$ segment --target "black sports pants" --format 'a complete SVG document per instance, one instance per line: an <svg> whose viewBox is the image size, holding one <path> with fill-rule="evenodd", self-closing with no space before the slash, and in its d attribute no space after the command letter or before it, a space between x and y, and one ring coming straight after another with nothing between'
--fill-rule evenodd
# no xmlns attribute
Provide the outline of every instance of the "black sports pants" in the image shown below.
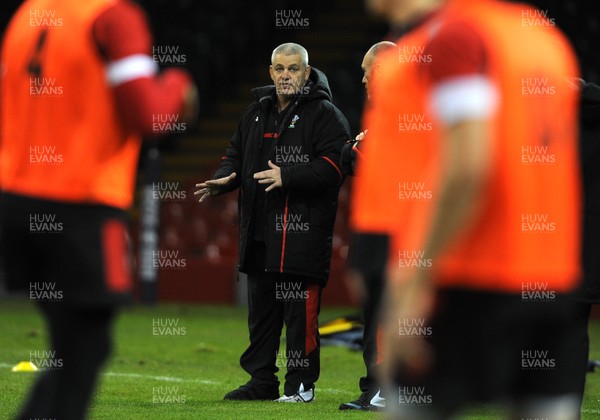
<svg viewBox="0 0 600 420"><path fill-rule="evenodd" d="M379 390L379 384L377 380L376 366L377 366L379 352L377 339L378 335L380 302L383 290L383 277L374 275L369 278L365 279L365 285L366 295L362 307L362 314L364 323L363 342L363 358L366 368L366 376L361 377L359 381L359 386L362 393L361 399L370 401Z"/></svg>
<svg viewBox="0 0 600 420"><path fill-rule="evenodd" d="M131 282L126 235L125 214L122 210L106 206L65 203L3 193L0 198L0 253L4 260L8 290L27 292L29 299L37 304L44 317L50 336L49 351L52 355L52 369L40 373L18 418L54 418L62 420L77 420L85 418L87 407L93 395L98 373L111 350L110 328L116 308L130 299ZM28 349L35 352L43 349Z"/></svg>
<svg viewBox="0 0 600 420"><path fill-rule="evenodd" d="M250 344L241 357L240 364L252 377L251 382L263 385L272 385L278 387L279 383L275 374L282 366L287 368L285 379L284 393L289 396L295 394L302 383L305 390L310 389L319 378L320 368L320 342L318 330L318 315L320 310L321 288L316 279L302 276L266 272L259 266L264 265L264 245L255 242L257 269L248 274L248 321ZM286 352L280 351L280 339L284 323L286 327Z"/></svg>

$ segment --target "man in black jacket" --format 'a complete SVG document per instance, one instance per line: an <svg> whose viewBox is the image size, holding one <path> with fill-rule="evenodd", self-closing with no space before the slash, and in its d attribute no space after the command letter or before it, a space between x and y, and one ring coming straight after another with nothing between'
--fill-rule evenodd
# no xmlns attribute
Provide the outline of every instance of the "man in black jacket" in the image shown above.
<svg viewBox="0 0 600 420"><path fill-rule="evenodd" d="M360 290L361 294L362 317L364 322L363 343L363 359L366 369L366 375L360 378L359 385L361 393L358 399L340 405L339 410L350 410L379 411L385 407L385 399L381 396L379 384L376 378L376 371L380 357L378 346L378 321L377 316L384 285L382 268L385 264L386 248L377 246L380 236L370 232L353 233L351 244L348 271L348 278L352 285ZM376 58L381 53L397 47L395 43L388 41L382 41L371 46L364 56L361 66L364 72L362 83L364 84L368 101L371 97L369 84L379 71L379 66L376 62ZM356 136L355 140L347 142L342 149L340 164L343 172L349 175L355 175L356 160L360 158L360 146L367 135L367 128ZM372 254L368 260L370 264L380 262L380 269L374 270L365 270L366 267L359 265L365 254Z"/></svg>
<svg viewBox="0 0 600 420"><path fill-rule="evenodd" d="M212 179L196 185L202 201L209 196L232 191L239 187L240 238L239 243L239 271L248 274L248 292L250 345L241 357L240 364L252 377L249 382L224 396L229 400L277 400L283 402L311 402L314 398L314 386L320 371L318 321L321 291L328 278L331 254L332 236L337 207L338 190L344 178L338 165L342 146L349 137L349 126L345 117L333 104L326 76L318 70L308 66L308 52L299 44L287 43L276 47L271 58L270 75L274 85L253 89L254 101L243 115L220 166ZM283 398L279 398L279 382L275 374L284 364L287 368ZM284 321L286 326L286 353L279 352L280 337Z"/></svg>
<svg viewBox="0 0 600 420"><path fill-rule="evenodd" d="M580 287L573 295L576 305L576 315L578 321L574 332L578 339L573 343L578 359L579 370L574 373L579 379L577 391L583 402L586 372L588 368L589 346L588 324L592 305L600 303L600 239L600 174L600 167L598 163L600 159L600 86L580 80L578 87L581 93L580 100L579 130L580 134L580 153L584 200L583 204L582 259L583 275Z"/></svg>

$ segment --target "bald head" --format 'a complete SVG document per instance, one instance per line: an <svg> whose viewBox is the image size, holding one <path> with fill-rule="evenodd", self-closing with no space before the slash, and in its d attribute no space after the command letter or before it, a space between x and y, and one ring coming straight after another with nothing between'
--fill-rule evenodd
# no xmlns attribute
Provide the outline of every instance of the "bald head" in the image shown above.
<svg viewBox="0 0 600 420"><path fill-rule="evenodd" d="M365 55L365 57L375 58L378 54L382 52L396 47L396 44L392 42L388 41L381 41L371 46Z"/></svg>
<svg viewBox="0 0 600 420"><path fill-rule="evenodd" d="M370 99L369 82L373 75L376 70L374 67L376 57L383 52L398 47L395 43L388 41L381 41L371 46L364 56L361 66L364 72L362 82L365 86L367 93L368 98Z"/></svg>

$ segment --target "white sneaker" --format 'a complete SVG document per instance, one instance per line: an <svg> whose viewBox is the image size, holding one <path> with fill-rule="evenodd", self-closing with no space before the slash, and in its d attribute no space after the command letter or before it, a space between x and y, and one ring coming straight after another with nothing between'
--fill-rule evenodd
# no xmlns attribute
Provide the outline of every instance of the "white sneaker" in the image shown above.
<svg viewBox="0 0 600 420"><path fill-rule="evenodd" d="M381 409L385 408L385 398L381 397L380 392L379 390L373 397L370 401L370 405L377 407Z"/></svg>
<svg viewBox="0 0 600 420"><path fill-rule="evenodd" d="M276 402L297 403L308 403L313 402L315 398L314 395L314 386L305 392L303 383L301 383L298 392L291 396L287 396L285 395L276 400Z"/></svg>

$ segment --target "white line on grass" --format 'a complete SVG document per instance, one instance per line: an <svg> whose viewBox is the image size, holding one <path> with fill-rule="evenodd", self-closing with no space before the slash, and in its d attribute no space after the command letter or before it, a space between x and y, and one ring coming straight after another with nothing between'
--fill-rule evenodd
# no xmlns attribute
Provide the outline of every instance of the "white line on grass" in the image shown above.
<svg viewBox="0 0 600 420"><path fill-rule="evenodd" d="M222 383L220 382L207 380L193 379L180 378L176 377L162 376L158 376L142 374L132 373L112 372L103 372L104 375L109 376L121 377L140 378L152 379L153 380L169 382L182 382L197 383L209 385L218 385ZM0 363L0 368L13 368L14 364ZM43 371L45 369L39 369L39 371Z"/></svg>
<svg viewBox="0 0 600 420"><path fill-rule="evenodd" d="M136 378L143 378L155 380L159 381L174 382L181 382L196 383L210 385L220 385L221 382L206 380L181 378L165 376L156 376L143 374L129 373L107 372L102 373L107 376L125 377Z"/></svg>
<svg viewBox="0 0 600 420"><path fill-rule="evenodd" d="M157 376L144 374L132 373L112 372L103 372L103 374L107 376L151 379L153 380L169 382L188 383L195 383L207 385L222 385L222 382L216 381L196 379L190 379L166 376ZM349 394L352 392L328 388L317 388L319 392L334 394ZM12 368L14 364L0 363L0 368Z"/></svg>

